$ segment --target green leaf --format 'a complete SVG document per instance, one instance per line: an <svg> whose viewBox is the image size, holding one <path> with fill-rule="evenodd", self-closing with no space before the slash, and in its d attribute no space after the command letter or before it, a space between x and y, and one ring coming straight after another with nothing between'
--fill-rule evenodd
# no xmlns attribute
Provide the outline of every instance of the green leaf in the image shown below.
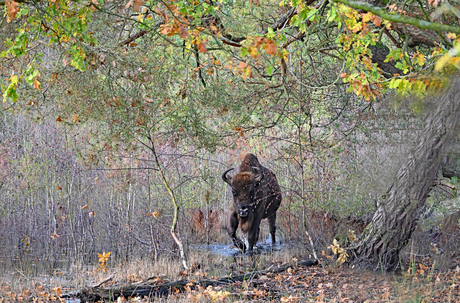
<svg viewBox="0 0 460 303"><path fill-rule="evenodd" d="M315 8L311 10L310 10L307 15L306 18L306 20L314 21L316 18L316 13L319 11Z"/></svg>
<svg viewBox="0 0 460 303"><path fill-rule="evenodd" d="M273 72L273 66L268 66L266 69L266 71L269 76L272 76Z"/></svg>

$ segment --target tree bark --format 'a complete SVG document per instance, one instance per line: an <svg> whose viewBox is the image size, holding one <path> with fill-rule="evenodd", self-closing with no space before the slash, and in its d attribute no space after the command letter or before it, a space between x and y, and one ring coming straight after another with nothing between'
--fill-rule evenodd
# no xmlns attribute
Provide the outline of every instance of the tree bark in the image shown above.
<svg viewBox="0 0 460 303"><path fill-rule="evenodd" d="M442 158L446 144L459 125L460 101L460 78L455 78L447 91L433 102L433 108L427 116L425 129L421 136L420 141L410 154L406 162L400 169L394 182L387 192L386 197L374 214L372 221L366 228L356 246L352 248L352 265L385 271L394 270L399 266L399 253L407 244L417 224L418 211L424 204L433 185L440 172Z"/></svg>
<svg viewBox="0 0 460 303"><path fill-rule="evenodd" d="M186 286L193 287L199 285L204 288L209 286L228 285L232 283L251 280L269 273L280 273L292 268L296 268L300 266L307 267L319 264L317 260L306 260L298 262L296 265L286 265L278 267L271 267L265 270L256 271L234 276L230 275L220 278L197 281L195 279L187 280L183 279L162 284L151 284L148 280L140 283L136 283L123 287L119 287L101 288L102 283L92 287L85 287L77 294L73 294L61 296L61 299L68 299L79 298L81 302L95 302L106 301L111 302L116 301L120 297L130 298L135 297L147 297L157 299L176 292L176 291L183 292ZM110 278L103 282L111 280Z"/></svg>
<svg viewBox="0 0 460 303"><path fill-rule="evenodd" d="M178 247L179 251L180 258L183 266L185 270L188 270L187 259L183 245L181 240L177 234L176 229L178 221L179 213L179 204L176 198L174 191L167 180L164 171L157 154L154 143L152 138L149 138L151 145L149 148L154 156L154 160L156 164L162 180L165 187L171 198L171 201L174 207L173 223L171 224L170 233Z"/></svg>

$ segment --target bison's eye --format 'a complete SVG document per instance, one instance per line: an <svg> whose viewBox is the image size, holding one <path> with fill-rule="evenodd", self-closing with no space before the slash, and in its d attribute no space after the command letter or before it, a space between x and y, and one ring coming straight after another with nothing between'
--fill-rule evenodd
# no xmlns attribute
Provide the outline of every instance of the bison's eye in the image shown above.
<svg viewBox="0 0 460 303"><path fill-rule="evenodd" d="M232 189L232 193L235 198L237 195L237 191L234 189Z"/></svg>

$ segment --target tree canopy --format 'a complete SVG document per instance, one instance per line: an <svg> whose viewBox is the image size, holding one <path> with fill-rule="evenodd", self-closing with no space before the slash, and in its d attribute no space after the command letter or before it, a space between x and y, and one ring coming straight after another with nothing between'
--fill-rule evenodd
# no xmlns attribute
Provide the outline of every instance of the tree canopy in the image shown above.
<svg viewBox="0 0 460 303"><path fill-rule="evenodd" d="M458 3L446 1L384 1L362 2L342 0L334 1L297 0L289 1L145 1L141 0L121 1L17 1L9 0L3 2L5 14L2 20L2 89L4 102L14 102L20 99L36 103L50 98L49 94L63 88L71 91L72 99L78 98L70 88L78 77L90 89L85 89L86 98L109 99L111 94L119 96L130 94L144 100L173 99L189 99L219 111L238 110L242 103L235 102L234 108L223 99L243 99L233 94L246 90L264 97L292 99L296 93L314 88L324 90L345 82L350 90L367 101L381 97L386 91L395 89L402 93L411 92L422 95L443 85L443 78L458 67L459 37L460 33Z"/></svg>

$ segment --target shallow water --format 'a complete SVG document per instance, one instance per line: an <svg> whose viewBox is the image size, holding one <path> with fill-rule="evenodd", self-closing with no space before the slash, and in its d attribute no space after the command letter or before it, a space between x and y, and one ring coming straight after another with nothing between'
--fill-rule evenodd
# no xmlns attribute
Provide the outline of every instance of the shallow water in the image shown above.
<svg viewBox="0 0 460 303"><path fill-rule="evenodd" d="M218 244L214 243L209 245L205 244L192 244L190 248L193 250L203 251L208 253L227 257L231 257L241 255L245 255L241 251L230 244ZM261 254L266 254L270 253L274 251L281 251L288 248L287 247L286 243L280 243L279 239L277 239L275 245L272 245L271 241L268 237L259 241L254 248L254 253ZM247 246L248 245L247 240L245 240Z"/></svg>

